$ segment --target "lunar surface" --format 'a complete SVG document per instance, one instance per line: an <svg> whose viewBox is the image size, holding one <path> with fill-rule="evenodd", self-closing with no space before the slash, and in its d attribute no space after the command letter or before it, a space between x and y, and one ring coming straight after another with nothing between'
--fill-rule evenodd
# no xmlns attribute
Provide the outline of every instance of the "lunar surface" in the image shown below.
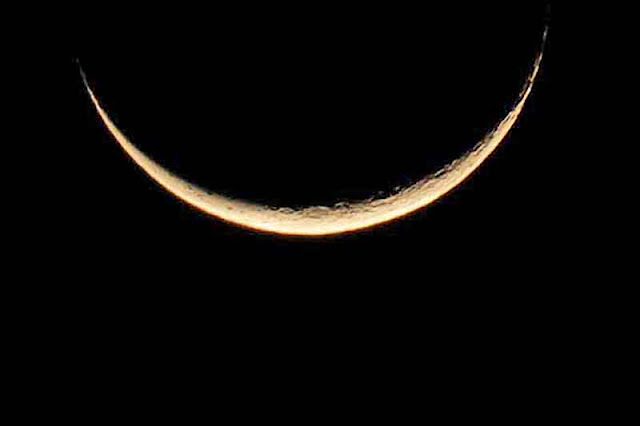
<svg viewBox="0 0 640 426"><path fill-rule="evenodd" d="M512 108L474 147L436 172L381 199L369 199L356 202L341 202L331 206L311 206L303 208L276 208L244 200L236 199L210 191L184 179L162 166L136 147L116 125L105 110L89 84L84 71L80 69L85 87L97 112L109 131L124 150L149 176L171 193L193 206L215 217L231 223L261 231L291 235L323 235L343 233L370 227L396 219L427 206L459 185L477 169L504 140L521 114L533 87L541 65L548 29L545 28L540 49L533 62L532 68Z"/></svg>

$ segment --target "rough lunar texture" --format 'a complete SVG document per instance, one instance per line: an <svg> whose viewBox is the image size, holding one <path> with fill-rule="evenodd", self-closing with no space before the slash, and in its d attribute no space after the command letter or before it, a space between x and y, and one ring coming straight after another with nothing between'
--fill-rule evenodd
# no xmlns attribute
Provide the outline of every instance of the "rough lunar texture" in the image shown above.
<svg viewBox="0 0 640 426"><path fill-rule="evenodd" d="M478 143L469 151L437 172L393 194L381 199L371 199L353 203L342 202L332 206L314 206L300 209L276 208L234 199L210 192L183 179L166 169L135 147L116 126L102 107L83 74L84 83L96 109L108 129L128 155L148 174L161 185L176 196L211 215L236 224L263 231L294 235L321 235L341 233L369 227L395 219L428 205L457 186L479 167L505 138L519 117L530 94L540 67L547 34L545 30L541 49L533 65L532 70L511 111Z"/></svg>

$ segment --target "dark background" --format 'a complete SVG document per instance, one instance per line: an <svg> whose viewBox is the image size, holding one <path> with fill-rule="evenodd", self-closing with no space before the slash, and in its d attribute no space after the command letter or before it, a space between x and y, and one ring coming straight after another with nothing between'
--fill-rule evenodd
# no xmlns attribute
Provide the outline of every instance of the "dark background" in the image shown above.
<svg viewBox="0 0 640 426"><path fill-rule="evenodd" d="M122 151L102 125L83 88L75 59L79 59L104 107L135 144L162 163L186 177L219 192L275 205L327 204L382 195L434 171L476 143L511 107L540 45L545 18L545 2L511 2L507 5L475 5L448 3L425 8L392 7L360 8L307 6L299 8L247 7L176 11L88 10L89 19L76 21L78 37L70 45L66 76L70 102L64 112L71 133L57 175L69 190L57 195L56 230L65 243L56 253L79 267L70 269L63 261L55 266L71 274L108 277L104 291L114 297L132 293L138 296L159 292L180 297L245 289L253 296L274 294L334 300L368 294L409 300L427 300L438 294L453 304L459 296L468 303L527 299L542 291L539 284L550 261L548 229L554 209L546 200L549 182L543 176L555 145L551 122L551 39L536 88L518 124L495 154L459 188L427 208L389 224L345 235L311 238L277 236L240 228L203 214L172 196L147 177ZM145 276L132 289L127 282Z"/></svg>
<svg viewBox="0 0 640 426"><path fill-rule="evenodd" d="M62 361L119 381L122 363L152 385L170 380L167 365L199 378L208 373L231 372L236 389L257 378L268 395L282 370L300 374L295 390L310 382L350 389L334 365L350 371L352 379L375 389L374 382L405 376L428 384L437 372L447 378L436 393L449 396L462 387L477 398L501 371L507 379L499 384L515 399L523 400L515 385L544 379L544 360L556 360L558 348L549 338L554 328L563 340L575 334L568 328L557 330L553 312L568 312L556 266L565 262L565 229L552 193L564 191L549 172L558 146L551 114L552 32L538 82L521 118L505 142L466 182L447 196L419 212L375 228L337 236L305 238L270 235L226 224L181 202L154 183L121 150L99 120L82 85L77 58L108 111L135 143L165 165L213 190L275 205L302 205L378 196L430 173L474 144L510 108L539 47L546 6L541 2L510 1L507 5L448 2L421 8L328 6L204 8L200 10L116 9L111 5L85 5L64 23L39 11L53 27L51 39L37 38L61 61L45 60L28 71L29 85L14 87L24 95L18 106L28 119L16 144L30 151L20 157L5 155L4 162L19 166L18 181L36 177L29 191L20 191L32 204L8 201L5 210L17 213L21 221L6 221L6 233L18 233L19 243L5 245L25 256L5 285L27 296L4 300L15 309L9 325L25 344L13 345L32 366L63 375L54 385L68 382ZM170 360L159 366L162 355L184 353L189 362ZM6 68L24 69L21 61L7 61ZM51 63L61 63L60 72L44 72ZM103 383L87 373L87 383ZM131 376L114 385L120 390Z"/></svg>

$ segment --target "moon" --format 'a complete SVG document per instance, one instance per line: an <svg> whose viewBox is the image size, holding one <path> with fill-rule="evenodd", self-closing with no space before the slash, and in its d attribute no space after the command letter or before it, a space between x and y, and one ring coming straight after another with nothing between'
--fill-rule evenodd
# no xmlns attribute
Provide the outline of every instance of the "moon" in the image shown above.
<svg viewBox="0 0 640 426"><path fill-rule="evenodd" d="M544 30L540 49L534 59L531 70L510 111L472 148L436 172L384 198L347 203L343 202L330 206L313 206L302 208L278 208L228 197L210 191L184 179L164 167L137 148L116 125L102 106L98 98L90 86L84 71L80 68L82 79L87 92L98 114L106 127L124 151L155 181L178 198L212 216L234 224L264 232L289 235L314 236L345 233L371 227L394 220L425 207L457 187L485 161L505 139L521 114L531 93L542 62L548 31L548 25Z"/></svg>

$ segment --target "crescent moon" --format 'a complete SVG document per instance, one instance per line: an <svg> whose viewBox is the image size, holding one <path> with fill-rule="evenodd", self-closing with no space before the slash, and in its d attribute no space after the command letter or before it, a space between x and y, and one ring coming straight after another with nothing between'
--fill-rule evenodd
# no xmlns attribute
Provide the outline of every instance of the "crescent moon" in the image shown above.
<svg viewBox="0 0 640 426"><path fill-rule="evenodd" d="M488 158L507 136L521 114L532 90L541 65L548 32L548 26L544 28L541 47L534 60L532 68L511 110L474 147L435 173L384 198L348 203L339 203L333 206L312 206L299 209L287 208L276 208L243 200L235 199L209 191L176 175L138 149L115 124L102 106L89 84L84 71L80 69L85 88L96 110L104 124L124 151L155 181L178 198L210 215L231 223L256 230L288 235L316 236L343 233L371 227L399 218L427 206L461 184L469 176Z"/></svg>

